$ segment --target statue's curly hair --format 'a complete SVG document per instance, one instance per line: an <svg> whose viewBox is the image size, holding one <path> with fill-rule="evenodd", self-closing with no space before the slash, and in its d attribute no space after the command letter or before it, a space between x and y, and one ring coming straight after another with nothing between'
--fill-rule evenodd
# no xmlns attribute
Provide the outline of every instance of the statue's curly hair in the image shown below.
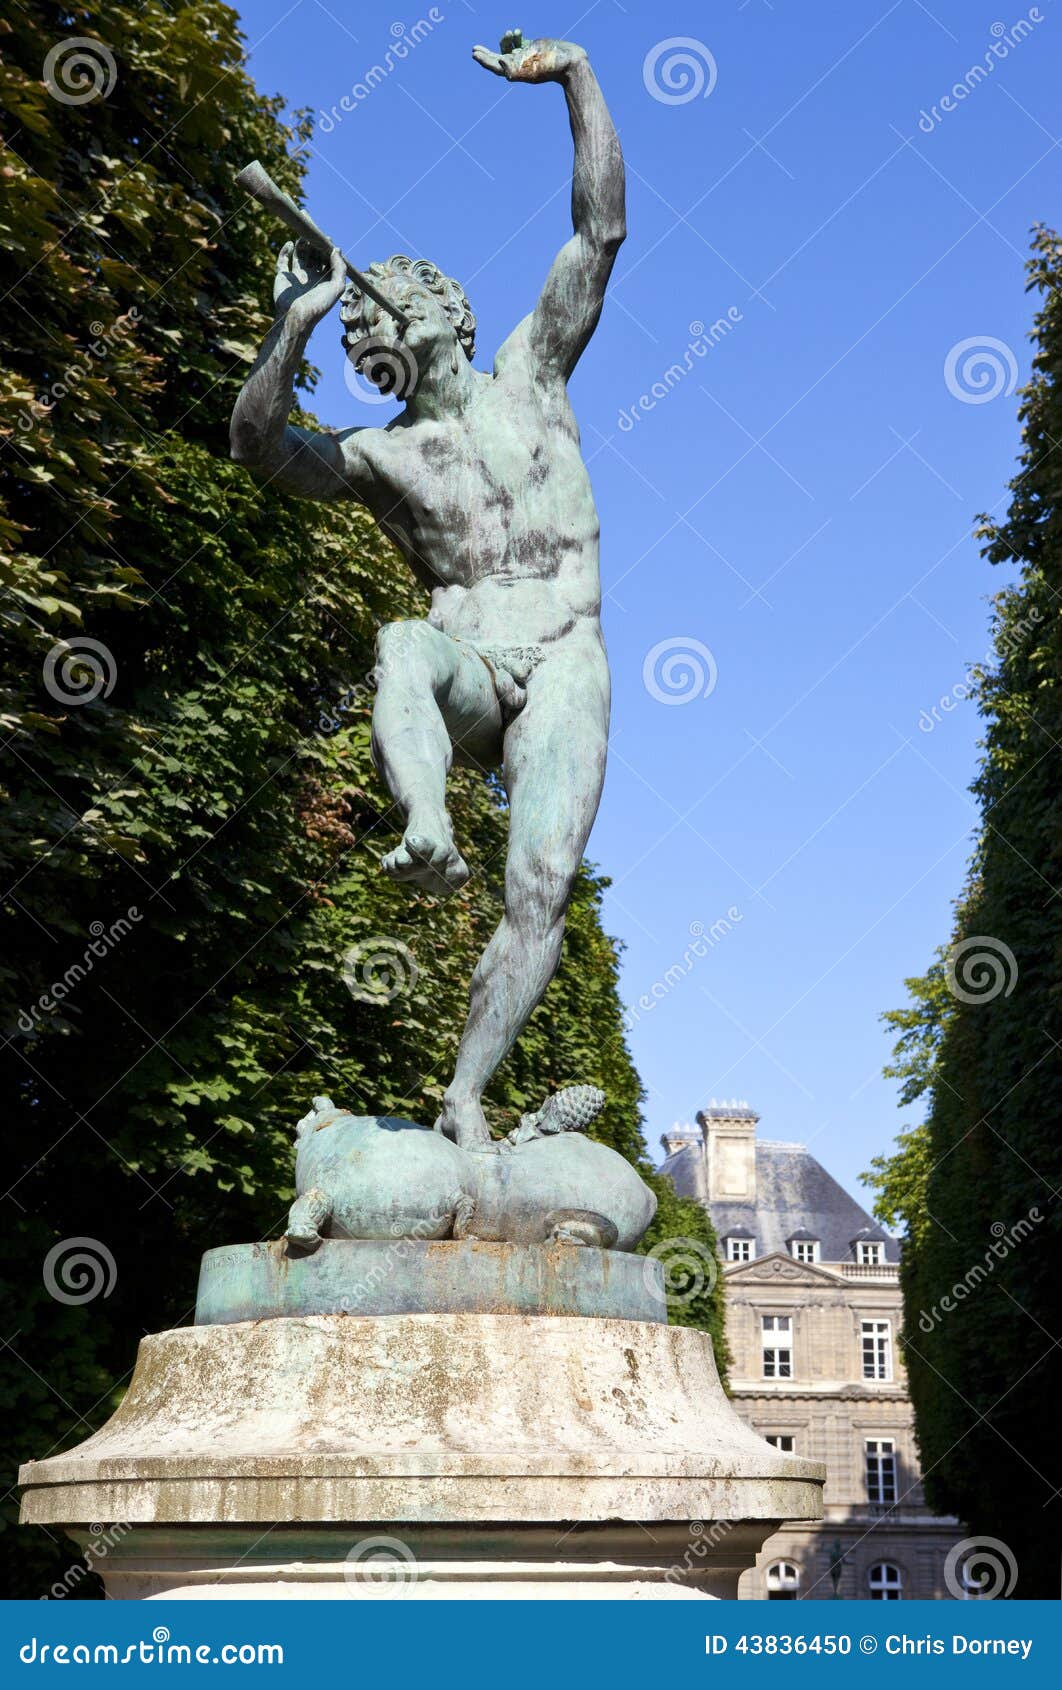
<svg viewBox="0 0 1062 1690"><path fill-rule="evenodd" d="M467 297L459 284L427 260L414 260L405 255L395 254L383 263L371 263L366 274L380 285L385 293L388 274L410 275L438 298L454 327L458 341L470 361L474 357L476 321ZM364 315L366 297L353 281L348 281L341 300L340 315L344 328L342 339L345 352L349 355L352 349L365 338L366 330Z"/></svg>

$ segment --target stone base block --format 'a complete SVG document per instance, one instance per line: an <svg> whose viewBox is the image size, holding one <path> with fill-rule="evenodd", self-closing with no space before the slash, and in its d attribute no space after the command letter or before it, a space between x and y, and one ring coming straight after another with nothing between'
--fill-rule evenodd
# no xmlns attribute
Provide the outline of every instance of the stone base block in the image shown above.
<svg viewBox="0 0 1062 1690"><path fill-rule="evenodd" d="M111 1594L284 1595L386 1595L399 1586L419 1595L728 1595L764 1540L784 1520L821 1518L822 1466L775 1451L738 1419L719 1386L710 1340L703 1332L640 1321L454 1312L354 1318L322 1315L180 1329L144 1339L127 1396L108 1425L76 1449L23 1467L23 1521L81 1533L107 1525L115 1548L97 1564Z"/></svg>
<svg viewBox="0 0 1062 1690"><path fill-rule="evenodd" d="M95 1545L94 1567L104 1575L110 1599L348 1599L479 1600L588 1599L687 1600L734 1598L741 1573L753 1564L764 1533L760 1525L694 1522L634 1526L619 1522L582 1526L460 1523L433 1527L371 1523L311 1528L245 1526L223 1530L197 1526L130 1528L100 1557L99 1538L79 1530L70 1532L82 1545Z"/></svg>

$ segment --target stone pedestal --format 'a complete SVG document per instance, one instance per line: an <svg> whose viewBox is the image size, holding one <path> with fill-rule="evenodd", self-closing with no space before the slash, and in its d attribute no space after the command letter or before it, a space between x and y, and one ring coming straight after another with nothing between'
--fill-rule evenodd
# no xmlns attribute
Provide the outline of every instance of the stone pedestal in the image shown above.
<svg viewBox="0 0 1062 1690"><path fill-rule="evenodd" d="M475 1239L437 1241L404 1238L387 1240L324 1239L312 1254L294 1252L286 1239L207 1250L202 1261L195 1317L196 1326L316 1314L363 1316L429 1313L502 1313L516 1315L579 1315L667 1323L667 1296L661 1264L652 1257L557 1242L532 1246Z"/></svg>
<svg viewBox="0 0 1062 1690"><path fill-rule="evenodd" d="M707 1334L644 1320L465 1312L294 1316L181 1329L143 1339L129 1392L109 1424L77 1449L22 1468L24 1522L61 1527L83 1541L104 1526L108 1552L93 1559L112 1596L600 1596L700 1598L735 1595L737 1579L781 1520L821 1518L822 1467L773 1450L738 1419L721 1391Z"/></svg>

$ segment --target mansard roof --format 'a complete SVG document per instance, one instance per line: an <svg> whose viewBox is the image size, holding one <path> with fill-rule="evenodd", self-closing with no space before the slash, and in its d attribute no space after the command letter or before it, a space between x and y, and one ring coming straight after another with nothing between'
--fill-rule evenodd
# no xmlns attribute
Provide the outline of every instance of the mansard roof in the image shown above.
<svg viewBox="0 0 1062 1690"><path fill-rule="evenodd" d="M680 1195L698 1200L708 1208L718 1237L733 1236L742 1228L754 1234L757 1257L787 1250L788 1242L798 1234L819 1239L822 1263L854 1260L854 1241L873 1239L883 1241L885 1261L899 1262L900 1244L880 1229L862 1206L851 1197L802 1144L756 1139L757 1203L709 1202L704 1148L698 1139L667 1157L662 1167Z"/></svg>

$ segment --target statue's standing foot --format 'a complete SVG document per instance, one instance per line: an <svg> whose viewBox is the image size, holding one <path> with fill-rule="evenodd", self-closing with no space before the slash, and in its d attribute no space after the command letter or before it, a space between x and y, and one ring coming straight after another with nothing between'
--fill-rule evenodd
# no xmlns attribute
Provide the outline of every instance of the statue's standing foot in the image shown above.
<svg viewBox="0 0 1062 1690"><path fill-rule="evenodd" d="M444 814L439 818L411 818L400 845L384 857L382 866L387 874L397 882L414 883L439 896L444 896L461 888L469 878L469 871L454 842L448 818Z"/></svg>
<svg viewBox="0 0 1062 1690"><path fill-rule="evenodd" d="M435 1123L435 1130L442 1133L463 1149L478 1149L491 1148L493 1143L487 1122L479 1099L467 1096L459 1098L447 1093L444 1097L441 1112Z"/></svg>

